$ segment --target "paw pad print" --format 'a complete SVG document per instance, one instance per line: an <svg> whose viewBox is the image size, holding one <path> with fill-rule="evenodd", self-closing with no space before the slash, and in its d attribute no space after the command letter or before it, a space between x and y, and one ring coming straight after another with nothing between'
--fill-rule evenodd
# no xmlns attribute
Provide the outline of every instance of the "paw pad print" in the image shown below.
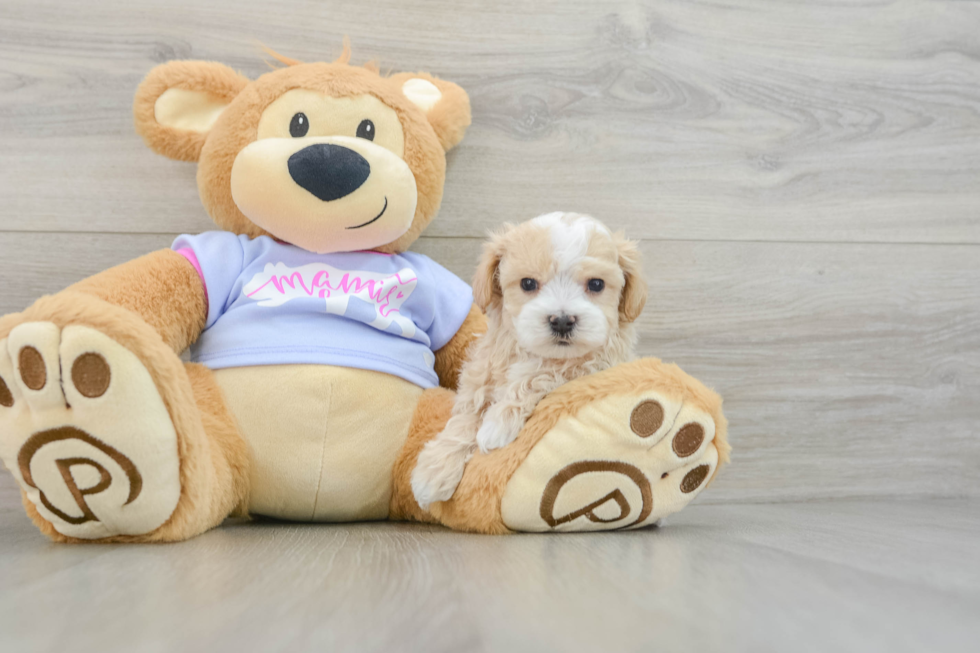
<svg viewBox="0 0 980 653"><path fill-rule="evenodd" d="M513 530L528 531L606 530L635 528L650 524L685 507L702 489L718 464L718 453L713 444L715 425L711 416L683 399L656 392L646 392L641 395L623 394L597 400L558 422L534 448L508 483L501 506L504 523Z"/></svg>
<svg viewBox="0 0 980 653"><path fill-rule="evenodd" d="M0 344L0 456L40 515L64 535L84 539L148 533L163 524L175 508L180 495L179 462L175 428L150 373L132 352L97 330L82 326L69 326L63 329L49 322L29 322L16 326Z"/></svg>

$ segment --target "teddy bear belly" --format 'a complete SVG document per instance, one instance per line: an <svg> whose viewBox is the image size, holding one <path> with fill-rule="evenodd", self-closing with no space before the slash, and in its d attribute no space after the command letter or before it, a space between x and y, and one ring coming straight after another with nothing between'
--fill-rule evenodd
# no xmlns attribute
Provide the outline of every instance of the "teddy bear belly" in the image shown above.
<svg viewBox="0 0 980 653"><path fill-rule="evenodd" d="M394 462L404 443L422 388L403 379L380 372L324 365L274 365L214 370L214 375L248 445L251 455L249 513L299 521L346 521L383 519L388 516Z"/></svg>

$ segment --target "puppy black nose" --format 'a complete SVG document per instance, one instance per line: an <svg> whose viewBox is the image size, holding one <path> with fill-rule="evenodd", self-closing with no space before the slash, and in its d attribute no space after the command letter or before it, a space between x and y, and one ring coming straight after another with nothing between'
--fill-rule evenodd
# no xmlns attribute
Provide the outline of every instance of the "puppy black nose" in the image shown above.
<svg viewBox="0 0 980 653"><path fill-rule="evenodd" d="M293 154L288 160L288 170L294 181L322 201L332 201L346 196L358 189L370 176L370 165L367 160L355 151L340 145L324 143L311 145Z"/></svg>
<svg viewBox="0 0 980 653"><path fill-rule="evenodd" d="M557 335L563 337L568 336L573 330L577 320L576 316L571 316L563 314L563 315L549 317L549 323L553 332Z"/></svg>

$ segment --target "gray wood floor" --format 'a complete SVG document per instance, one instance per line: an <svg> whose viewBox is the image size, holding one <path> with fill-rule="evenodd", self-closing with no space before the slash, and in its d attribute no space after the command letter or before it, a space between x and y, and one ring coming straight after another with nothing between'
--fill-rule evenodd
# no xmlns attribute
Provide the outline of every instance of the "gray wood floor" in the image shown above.
<svg viewBox="0 0 980 653"><path fill-rule="evenodd" d="M60 546L47 543L16 506L14 485L6 475L0 483L0 649L7 651L427 651L730 651L880 651L884 652L975 651L980 632L979 500L964 499L861 500L757 505L694 505L662 527L627 533L494 537L459 534L441 528L403 524L295 525L272 522L227 525L184 544L159 546Z"/></svg>
<svg viewBox="0 0 980 653"><path fill-rule="evenodd" d="M451 158L442 213L416 247L467 279L486 228L558 208L592 213L642 241L652 293L642 324L641 352L674 361L725 395L735 462L694 506L661 529L616 536L477 538L406 525L308 526L234 524L187 544L169 547L59 547L47 544L28 523L5 474L0 481L0 650L125 648L148 651L207 648L507 649L742 650L961 650L977 639L980 443L980 2L953 0L704 0L292 1L0 0L0 313L19 310L42 294L211 226L197 198L194 166L157 158L133 134L130 105L135 86L154 64L179 57L221 60L254 77L267 70L257 42L304 60L333 59L349 34L357 63L373 60L383 68L427 70L462 84L471 94L475 124Z"/></svg>

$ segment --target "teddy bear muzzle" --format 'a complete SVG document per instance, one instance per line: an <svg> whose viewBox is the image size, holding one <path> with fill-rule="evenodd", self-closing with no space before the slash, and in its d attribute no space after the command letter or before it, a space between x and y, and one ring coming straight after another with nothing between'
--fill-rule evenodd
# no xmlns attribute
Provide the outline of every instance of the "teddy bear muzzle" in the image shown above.
<svg viewBox="0 0 980 653"><path fill-rule="evenodd" d="M232 197L239 210L249 219L279 239L315 253L368 250L394 241L408 230L413 222L418 200L414 174L403 159L384 147L363 138L340 136L297 138L262 138L248 145L237 154L231 172Z"/></svg>

